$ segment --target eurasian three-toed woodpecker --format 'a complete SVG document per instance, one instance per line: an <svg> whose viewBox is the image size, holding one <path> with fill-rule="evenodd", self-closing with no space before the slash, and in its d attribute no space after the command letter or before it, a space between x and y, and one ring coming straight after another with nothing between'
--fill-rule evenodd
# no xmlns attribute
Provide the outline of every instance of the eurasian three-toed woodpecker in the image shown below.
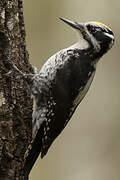
<svg viewBox="0 0 120 180"><path fill-rule="evenodd" d="M48 59L39 72L32 76L31 75L32 80L30 85L32 94L34 96L35 104L36 104L35 109L33 113L33 143L32 148L27 158L26 163L29 171L30 171L35 161L41 152L41 157L44 157L52 143L55 139L61 132L67 124L74 112L76 108L86 94L90 86L94 76L96 70L96 66L99 60L112 46L114 42L114 35L110 28L103 23L95 22L79 23L70 21L63 18L59 18L69 25L75 29L79 34L79 38L77 43L73 45L68 48L61 50Z"/></svg>

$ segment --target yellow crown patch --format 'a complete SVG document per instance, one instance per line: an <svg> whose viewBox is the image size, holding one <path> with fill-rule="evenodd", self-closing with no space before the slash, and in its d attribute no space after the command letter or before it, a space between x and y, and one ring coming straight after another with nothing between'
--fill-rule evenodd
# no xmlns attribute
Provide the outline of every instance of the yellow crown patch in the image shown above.
<svg viewBox="0 0 120 180"><path fill-rule="evenodd" d="M108 29L110 29L108 26L103 23L99 22L93 21L93 23L103 26Z"/></svg>

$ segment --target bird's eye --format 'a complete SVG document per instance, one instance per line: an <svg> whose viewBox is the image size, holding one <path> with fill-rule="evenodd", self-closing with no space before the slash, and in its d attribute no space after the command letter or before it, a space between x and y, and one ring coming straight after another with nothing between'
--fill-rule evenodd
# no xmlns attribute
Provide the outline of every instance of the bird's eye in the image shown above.
<svg viewBox="0 0 120 180"><path fill-rule="evenodd" d="M94 27L90 25L87 25L87 28L89 32L94 33L98 30Z"/></svg>
<svg viewBox="0 0 120 180"><path fill-rule="evenodd" d="M97 29L93 27L92 29L91 27L91 32L94 33L98 30Z"/></svg>
<svg viewBox="0 0 120 180"><path fill-rule="evenodd" d="M102 31L101 30L101 28L97 27L96 30L98 32Z"/></svg>

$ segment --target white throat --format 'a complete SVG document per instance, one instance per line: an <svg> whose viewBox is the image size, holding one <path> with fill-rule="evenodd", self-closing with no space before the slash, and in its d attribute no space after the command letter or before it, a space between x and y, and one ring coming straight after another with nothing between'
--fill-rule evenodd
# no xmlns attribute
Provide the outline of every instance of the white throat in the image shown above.
<svg viewBox="0 0 120 180"><path fill-rule="evenodd" d="M66 51L68 49L87 49L89 47L89 43L84 39L83 38L79 38L79 41L71 46L67 48L66 47Z"/></svg>
<svg viewBox="0 0 120 180"><path fill-rule="evenodd" d="M89 43L83 38L82 34L78 31L77 36L78 42L74 44L67 48L65 48L65 50L72 49L87 49L89 47Z"/></svg>

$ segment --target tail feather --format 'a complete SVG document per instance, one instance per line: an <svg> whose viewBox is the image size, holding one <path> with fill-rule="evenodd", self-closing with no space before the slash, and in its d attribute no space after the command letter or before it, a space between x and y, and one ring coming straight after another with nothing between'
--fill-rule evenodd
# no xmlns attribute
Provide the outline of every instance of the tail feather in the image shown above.
<svg viewBox="0 0 120 180"><path fill-rule="evenodd" d="M24 164L24 169L26 174L29 175L29 174L35 163L41 151L42 145L43 128L43 124L45 123L43 123L38 131L36 136L34 140L33 139L32 147L26 159L25 166Z"/></svg>

